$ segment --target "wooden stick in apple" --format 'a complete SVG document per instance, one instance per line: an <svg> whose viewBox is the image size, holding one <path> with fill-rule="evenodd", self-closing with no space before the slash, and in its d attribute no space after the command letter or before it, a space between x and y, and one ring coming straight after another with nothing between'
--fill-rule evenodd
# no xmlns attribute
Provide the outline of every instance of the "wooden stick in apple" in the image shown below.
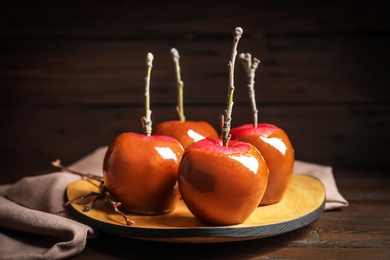
<svg viewBox="0 0 390 260"><path fill-rule="evenodd" d="M180 121L183 122L185 121L183 95L183 90L184 84L182 80L181 79L180 65L179 61L180 57L179 53L176 48L172 48L171 51L175 67L176 73L177 90L178 94L178 104L176 108Z"/></svg>
<svg viewBox="0 0 390 260"><path fill-rule="evenodd" d="M253 116L253 127L257 129L258 119L258 112L255 95L255 90L254 86L255 82L255 73L260 63L260 60L255 57L253 57L253 61L250 53L240 53L239 58L242 62L245 71L247 76L248 82L248 86L247 84L249 97L251 104Z"/></svg>
<svg viewBox="0 0 390 260"><path fill-rule="evenodd" d="M222 127L222 131L223 143L224 146L227 146L228 142L231 138L230 133L231 123L232 117L231 119L233 104L234 104L233 99L235 87L234 84L234 74L235 62L237 54L237 49L238 43L241 37L243 32L242 28L238 27L235 30L234 35L233 46L232 48L231 59L228 64L229 72L229 84L227 102L227 108L224 115L221 115L220 119Z"/></svg>
<svg viewBox="0 0 390 260"><path fill-rule="evenodd" d="M176 75L177 90L178 96L177 98L178 102L176 109L180 120L171 120L159 123L153 131L153 134L165 135L170 136L178 140L182 145L185 150L190 144L196 141L203 139L207 137L216 138L218 137L218 133L208 122L204 121L187 121L184 113L184 109L183 92L184 84L181 78L180 67L179 61L180 57L179 53L176 48L172 48L171 52L175 67Z"/></svg>
<svg viewBox="0 0 390 260"><path fill-rule="evenodd" d="M150 136L152 131L151 111L150 108L150 82L151 72L153 65L153 61L154 57L152 53L147 53L146 61L147 67L147 74L145 78L145 116L141 118L143 129L146 136Z"/></svg>
<svg viewBox="0 0 390 260"><path fill-rule="evenodd" d="M231 116L233 106L234 78L234 62L236 55L236 50L238 42L243 32L241 28L237 27L234 32L234 39L231 59L229 63L229 86L228 93L227 108L224 115L220 117L223 138L206 138L195 142L186 149L179 166L179 187L182 197L188 208L197 219L204 224L209 225L228 225L239 224L245 221L253 212L258 206L264 194L267 183L269 170L263 158L258 150L252 145L245 142L234 140L229 140L229 135Z"/></svg>
<svg viewBox="0 0 390 260"><path fill-rule="evenodd" d="M274 204L282 200L285 191L292 175L294 160L294 150L288 136L285 131L273 124L265 123L258 123L258 113L256 105L254 86L255 80L255 72L260 62L258 59L252 57L250 53L243 53L239 55L247 75L248 81L248 92L252 108L253 120L253 124L246 124L232 128L231 133L232 139L248 142L252 144L260 151L264 158L270 171L267 189L261 202L260 205Z"/></svg>

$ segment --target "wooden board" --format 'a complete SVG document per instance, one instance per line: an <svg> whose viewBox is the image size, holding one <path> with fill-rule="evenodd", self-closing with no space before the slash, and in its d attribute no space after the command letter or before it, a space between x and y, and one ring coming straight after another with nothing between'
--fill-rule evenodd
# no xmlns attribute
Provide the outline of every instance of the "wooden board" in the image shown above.
<svg viewBox="0 0 390 260"><path fill-rule="evenodd" d="M173 213L157 216L144 216L127 214L127 217L136 222L131 226L126 226L122 217L114 212L108 202L102 201L97 202L89 212L83 212L84 204L89 202L89 198L72 203L69 207L75 218L84 223L111 234L133 238L157 241L189 243L205 243L230 242L255 239L272 236L288 232L305 226L316 220L323 211L325 203L325 189L320 181L310 176L294 174L282 201L276 204L258 207L243 224L228 226L209 226L201 224L190 212L181 200ZM96 184L88 180L80 180L69 185L66 190L66 199L72 199L92 191L99 191Z"/></svg>

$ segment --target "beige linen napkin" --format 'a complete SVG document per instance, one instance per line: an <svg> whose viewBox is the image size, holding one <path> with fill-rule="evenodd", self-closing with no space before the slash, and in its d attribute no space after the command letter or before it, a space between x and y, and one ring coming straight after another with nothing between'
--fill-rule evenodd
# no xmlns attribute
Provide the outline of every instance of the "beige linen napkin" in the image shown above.
<svg viewBox="0 0 390 260"><path fill-rule="evenodd" d="M87 239L96 236L97 231L90 227L74 220L63 207L64 197L64 191L69 184L81 178L71 173L63 172L52 172L54 173L31 177L26 177L11 185L4 185L0 186L0 259L66 259L81 253L85 247ZM93 172L96 174L101 174L102 162L106 147L102 147L69 167L82 171Z"/></svg>
<svg viewBox="0 0 390 260"><path fill-rule="evenodd" d="M348 202L340 193L337 187L334 177L332 167L320 165L312 163L304 162L296 160L294 166L293 172L296 174L302 174L309 175L316 178L320 180L324 186L326 191L326 199L325 210L331 210L348 206Z"/></svg>
<svg viewBox="0 0 390 260"><path fill-rule="evenodd" d="M14 184L0 186L0 259L62 259L71 257L80 253L84 249L87 239L96 235L96 230L72 219L63 206L65 188L72 182L81 178L68 172L55 172L44 175L24 178ZM337 188L331 167L298 161L296 161L294 167L294 173L311 175L322 181L326 189L326 203L325 210L329 210L347 206L348 202L342 197ZM100 147L90 154L68 167L81 172L91 173L102 176L102 163L107 147Z"/></svg>

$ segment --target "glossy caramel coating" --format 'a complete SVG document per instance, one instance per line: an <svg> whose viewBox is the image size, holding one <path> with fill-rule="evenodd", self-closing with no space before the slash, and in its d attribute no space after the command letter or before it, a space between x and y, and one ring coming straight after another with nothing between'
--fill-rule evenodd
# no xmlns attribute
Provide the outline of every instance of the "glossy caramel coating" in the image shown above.
<svg viewBox="0 0 390 260"><path fill-rule="evenodd" d="M167 121L159 123L153 130L153 134L160 135L165 135L173 137L181 143L184 149L185 149L191 144L196 141L203 139L207 137L214 138L218 138L218 134L216 130L207 122L203 121L188 121L170 120L172 121Z"/></svg>
<svg viewBox="0 0 390 260"><path fill-rule="evenodd" d="M232 138L253 144L261 153L269 169L269 178L266 191L260 205L265 205L277 203L282 199L293 172L294 160L294 150L290 141L290 140L284 130L269 124L259 124L258 128L264 127L268 130L264 130L262 134L256 133L255 130L248 134L241 136L235 136L235 130L233 130Z"/></svg>
<svg viewBox="0 0 390 260"><path fill-rule="evenodd" d="M230 225L242 223L249 217L258 206L262 198L266 188L268 177L268 168L263 158L256 148L250 144L230 140L229 145L234 146L240 143L246 145L245 153L241 147L232 148L209 144L198 146L199 141L188 148L183 155L179 169L179 186L182 197L188 208L196 218L204 224L211 225Z"/></svg>
<svg viewBox="0 0 390 260"><path fill-rule="evenodd" d="M164 214L172 211L180 196L177 184L178 168L181 157L183 153L183 149L178 141L170 137L147 136L133 133L123 133L116 138L109 147L104 158L103 169L103 175L105 184L110 193L117 201L121 203L120 209L130 213L148 215L155 215Z"/></svg>

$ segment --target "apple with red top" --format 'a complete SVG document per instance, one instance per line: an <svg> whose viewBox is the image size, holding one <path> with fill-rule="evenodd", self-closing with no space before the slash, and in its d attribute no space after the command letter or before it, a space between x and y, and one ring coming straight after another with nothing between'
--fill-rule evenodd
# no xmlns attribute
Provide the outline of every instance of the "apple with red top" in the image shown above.
<svg viewBox="0 0 390 260"><path fill-rule="evenodd" d="M230 225L239 224L245 221L254 211L258 206L264 194L267 184L269 170L260 152L252 145L245 142L230 140L230 136L229 132L232 112L234 87L233 83L234 67L237 45L242 33L242 28L236 27L234 35L233 48L231 61L228 63L230 80L229 84L227 108L221 118L222 138L207 138L193 143L186 149L182 157L179 167L179 177L178 182L181 195L183 200L192 214L202 223L208 225Z"/></svg>
<svg viewBox="0 0 390 260"><path fill-rule="evenodd" d="M180 198L177 182L179 162L184 151L180 143L172 137L160 135L151 135L151 127L152 123L150 119L151 112L149 109L149 83L153 57L149 52L147 56L148 72L146 79L145 95L146 99L146 117L142 118L145 134L140 134L131 132L123 133L116 137L107 150L104 158L103 167L103 173L104 183L108 191L115 199L121 203L120 208L129 213L148 215L157 215L171 212L175 207L176 203Z"/></svg>
<svg viewBox="0 0 390 260"><path fill-rule="evenodd" d="M171 48L171 53L175 64L176 72L177 85L178 95L178 103L177 110L180 120L171 120L159 123L153 130L153 134L164 135L170 136L174 138L180 142L185 150L190 144L196 141L201 140L207 137L216 138L218 137L218 133L208 122L204 121L186 121L184 113L183 100L183 82L181 79L179 61L180 56L178 52L175 48Z"/></svg>
<svg viewBox="0 0 390 260"><path fill-rule="evenodd" d="M151 215L155 215L164 214L173 211L180 196L177 184L179 162L183 153L183 149L178 141L170 137L161 135L151 136L130 132L120 134L112 143L109 147L105 156L103 165L104 173L104 182L111 195L117 200L121 202L121 207L124 211L136 214Z"/></svg>
<svg viewBox="0 0 390 260"><path fill-rule="evenodd" d="M179 186L182 197L188 208L198 220L207 225L228 225L239 224L245 221L253 212L258 206L264 194L267 185L268 173L268 168L263 158L258 150L251 144L239 141L230 140L227 146L222 146L222 140L217 138L207 138L194 143L184 152L179 169Z"/></svg>
<svg viewBox="0 0 390 260"><path fill-rule="evenodd" d="M201 140L207 137L216 138L218 137L218 133L216 131L208 122L204 121L189 121L169 120L171 121L160 122L156 127L153 132L153 134L170 136L174 138L179 141L182 145L184 149L194 142Z"/></svg>
<svg viewBox="0 0 390 260"><path fill-rule="evenodd" d="M252 64L251 56L248 52L247 54L240 54L239 56L246 70L249 81L249 95L252 102L253 120L253 124L245 124L231 129L231 138L253 144L262 154L269 169L269 178L266 191L260 205L274 204L281 201L292 175L294 160L294 150L289 138L285 131L275 125L266 123L257 123L257 111L254 92L254 73L260 61L254 58Z"/></svg>
<svg viewBox="0 0 390 260"><path fill-rule="evenodd" d="M279 202L283 197L285 191L291 178L294 162L294 150L290 141L285 131L272 124L263 123L259 123L255 129L253 124L247 124L232 128L230 132L232 139L247 142L253 144L261 153L269 169L269 176L267 188L263 198L260 204L261 205L273 204Z"/></svg>

